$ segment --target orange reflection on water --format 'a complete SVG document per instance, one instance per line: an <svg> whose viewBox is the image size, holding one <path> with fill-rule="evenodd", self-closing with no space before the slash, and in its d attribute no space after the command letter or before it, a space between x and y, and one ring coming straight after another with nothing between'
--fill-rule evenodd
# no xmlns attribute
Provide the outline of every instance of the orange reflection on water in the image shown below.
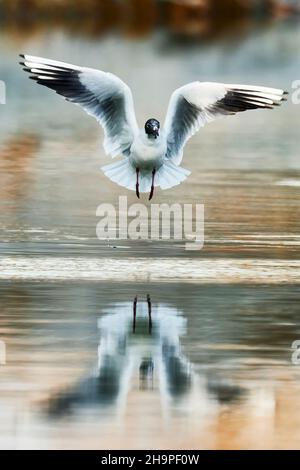
<svg viewBox="0 0 300 470"><path fill-rule="evenodd" d="M8 202L20 201L23 199L27 192L31 182L30 175L30 166L32 161L39 146L39 141L38 137L32 134L23 134L21 135L16 135L8 141L0 146L0 200ZM2 211L9 211L14 210L15 206L10 204L8 205L2 205Z"/></svg>
<svg viewBox="0 0 300 470"><path fill-rule="evenodd" d="M181 310L161 303L152 305L153 330L149 331L149 310L145 301L138 301L136 330L132 331L133 311L131 302L115 303L98 320L100 340L92 359L94 365L89 371L87 359L90 355L83 340L87 324L80 312L61 320L41 319L30 313L31 319L16 316L14 321L8 316L10 328L3 328L5 320L0 331L7 340L9 360L3 371L3 382L8 388L3 390L0 408L6 419L0 423L0 447L64 449L279 449L299 448L300 436L300 414L296 412L300 404L299 369L291 364L282 349L282 360L259 357L259 349L245 345L227 344L203 345L203 351L213 356L220 349L224 354L215 365L200 368L191 362L182 347L181 339L186 333L187 322ZM78 334L77 347L71 342L68 332ZM247 360L242 357L243 348L249 352ZM276 349L274 342L268 347ZM32 297L33 304L38 300Z"/></svg>

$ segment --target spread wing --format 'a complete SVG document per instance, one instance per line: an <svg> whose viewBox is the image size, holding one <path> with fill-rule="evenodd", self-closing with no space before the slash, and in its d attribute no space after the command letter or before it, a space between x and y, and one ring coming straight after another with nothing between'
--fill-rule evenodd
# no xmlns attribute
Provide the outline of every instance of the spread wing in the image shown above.
<svg viewBox="0 0 300 470"><path fill-rule="evenodd" d="M24 66L24 70L31 73L30 78L34 80L38 83L52 89L57 93L61 95L67 100L79 105L89 114L95 117L104 129L105 136L104 145L105 152L113 157L121 154L128 156L133 139L138 130L134 109L133 98L129 87L120 79L113 74L90 68L81 67L65 63L38 57L27 55L21 55L24 61L19 63Z"/></svg>
<svg viewBox="0 0 300 470"><path fill-rule="evenodd" d="M219 116L232 115L238 112L254 109L271 109L285 100L284 95L287 93L282 90L257 86L193 82L175 90L170 99L164 127L165 133L167 140L167 157L177 164L181 163L184 146L188 139L194 135L199 129Z"/></svg>

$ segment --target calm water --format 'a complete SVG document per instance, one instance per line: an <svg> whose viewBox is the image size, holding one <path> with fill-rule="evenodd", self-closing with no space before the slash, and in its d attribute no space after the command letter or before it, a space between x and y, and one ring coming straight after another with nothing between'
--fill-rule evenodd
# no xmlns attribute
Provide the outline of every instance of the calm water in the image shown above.
<svg viewBox="0 0 300 470"><path fill-rule="evenodd" d="M300 366L291 364L292 342L299 339L300 208L299 107L289 101L278 110L252 113L217 121L205 128L187 145L183 165L193 172L184 185L156 194L155 202L205 203L205 245L202 251L187 252L183 242L98 241L96 237L96 207L102 202L117 203L119 194L128 195L128 204L136 202L134 194L125 192L103 177L99 168L110 161L101 148L102 134L95 122L76 107L29 81L18 65L18 53L24 52L109 70L120 76L132 87L139 124L151 116L163 119L170 93L184 83L198 79L271 85L291 90L291 82L299 78L299 25L276 24L243 38L211 45L173 43L160 31L144 39L125 39L114 35L92 40L54 30L39 30L25 36L4 32L0 33L1 77L7 84L7 104L0 107L1 122L0 145L0 306L0 345L6 346L6 364L0 365L0 448L287 448L300 447ZM134 298L138 297L135 327L133 322Z"/></svg>
<svg viewBox="0 0 300 470"><path fill-rule="evenodd" d="M299 393L300 368L291 364L291 344L300 334L299 309L299 290L294 286L239 286L163 284L94 283L58 284L7 283L1 284L1 336L7 344L7 365L1 367L1 447L19 448L239 448L298 447L300 438ZM134 296L138 296L135 330L133 322ZM148 316L147 293L151 300L151 325Z"/></svg>

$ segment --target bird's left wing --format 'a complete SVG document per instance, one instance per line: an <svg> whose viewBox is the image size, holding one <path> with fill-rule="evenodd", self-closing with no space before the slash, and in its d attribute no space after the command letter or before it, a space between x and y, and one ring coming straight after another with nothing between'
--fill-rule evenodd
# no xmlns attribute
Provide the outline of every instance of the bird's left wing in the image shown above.
<svg viewBox="0 0 300 470"><path fill-rule="evenodd" d="M282 101L286 92L282 90L278 89L256 86L239 85L203 82L193 82L175 90L171 97L169 104L164 126L164 130L167 141L167 158L171 159L174 163L179 164L182 159L183 148L188 139L194 135L199 129L219 116L230 115L247 110L256 109L263 109L267 108L271 109Z"/></svg>
<svg viewBox="0 0 300 470"><path fill-rule="evenodd" d="M24 66L24 70L31 73L30 78L62 95L65 99L79 105L89 114L95 117L104 129L105 136L104 145L105 151L113 157L121 154L128 156L133 139L138 130L134 109L133 99L130 89L123 81L113 74L90 68L81 67L48 59L27 55L21 55L23 60L20 64Z"/></svg>

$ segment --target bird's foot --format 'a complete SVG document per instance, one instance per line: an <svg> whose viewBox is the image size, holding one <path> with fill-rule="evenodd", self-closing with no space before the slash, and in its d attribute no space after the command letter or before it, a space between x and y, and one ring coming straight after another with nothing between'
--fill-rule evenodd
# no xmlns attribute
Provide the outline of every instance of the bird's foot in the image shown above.
<svg viewBox="0 0 300 470"><path fill-rule="evenodd" d="M156 171L154 168L152 172L152 177L151 188L149 196L149 202L152 198L154 193L154 179Z"/></svg>
<svg viewBox="0 0 300 470"><path fill-rule="evenodd" d="M148 329L150 335L152 331L152 314L151 316L152 310L152 305L150 296L148 293L147 298L148 310L148 314L149 327Z"/></svg>
<svg viewBox="0 0 300 470"><path fill-rule="evenodd" d="M151 190L149 196L149 202L152 198L154 193L154 188L155 187L151 186Z"/></svg>
<svg viewBox="0 0 300 470"><path fill-rule="evenodd" d="M139 168L136 168L136 195L139 199L140 198L139 185L139 170L140 172Z"/></svg>
<svg viewBox="0 0 300 470"><path fill-rule="evenodd" d="M137 302L137 296L135 296L133 304L133 333L135 333L136 325L136 318Z"/></svg>

